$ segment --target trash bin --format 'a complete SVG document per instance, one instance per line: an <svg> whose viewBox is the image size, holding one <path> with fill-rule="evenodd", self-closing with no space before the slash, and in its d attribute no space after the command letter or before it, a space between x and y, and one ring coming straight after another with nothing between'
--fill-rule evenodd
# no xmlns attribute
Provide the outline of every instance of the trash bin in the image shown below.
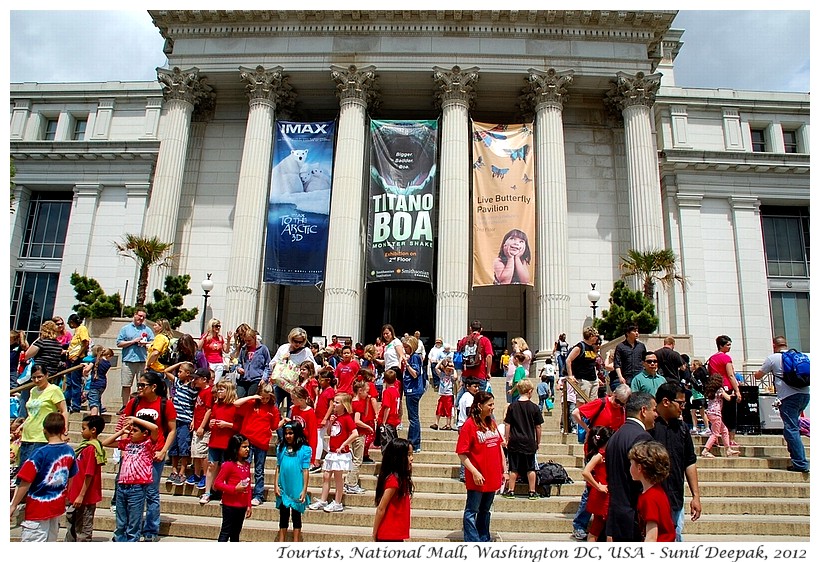
<svg viewBox="0 0 820 562"><path fill-rule="evenodd" d="M740 388L742 400L737 407L737 426L736 431L741 434L756 435L761 433L761 421L759 407L759 390L757 386L749 386L741 385Z"/></svg>

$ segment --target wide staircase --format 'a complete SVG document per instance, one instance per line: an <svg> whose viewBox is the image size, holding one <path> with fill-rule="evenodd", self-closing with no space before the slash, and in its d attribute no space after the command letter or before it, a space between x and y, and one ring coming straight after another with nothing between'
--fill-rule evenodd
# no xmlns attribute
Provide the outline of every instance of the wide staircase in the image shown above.
<svg viewBox="0 0 820 562"><path fill-rule="evenodd" d="M755 543L777 541L810 541L810 475L785 471L790 462L782 435L738 435L742 457L724 458L719 447L712 448L718 458L698 460L698 474L702 499L703 514L697 522L686 520L684 532L686 542L750 541ZM584 487L581 471L583 466L582 449L574 434L564 435L560 432L560 404L550 416L546 416L538 456L539 463L550 460L563 464L574 483L552 488L552 495L534 501L526 498L526 484L517 484L515 500L496 496L492 510L491 530L496 541L570 541L571 523ZM421 402L422 450L414 457L411 541L437 542L462 540L462 515L466 496L464 484L458 481L458 459L454 452L457 439L456 431L430 430L438 394L428 390ZM345 495L343 513L307 511L303 518L303 541L370 541L374 512L374 493L381 455L377 447L370 452L377 464L361 466L360 484L367 492L360 495ZM220 504L215 501L203 506L197 501L201 492L191 485L177 486L165 482L166 468L161 485L161 514L160 541L216 540L222 519ZM275 465L275 448L271 447L267 462L265 503L253 509L252 517L246 520L241 537L242 541L274 541L278 528L278 510L274 507L272 471ZM115 527L115 515L110 508L117 466L110 461L103 473L103 499L96 512L94 540L108 540ZM80 441L81 414L71 414L70 439L75 444ZM310 476L310 493L317 498L321 488L321 473ZM112 432L116 416L105 414L108 423L105 434ZM496 404L496 417L502 418L505 405L501 399ZM706 437L694 437L696 450L700 451ZM12 530L12 538L19 537L19 527ZM406 435L407 417L400 435Z"/></svg>

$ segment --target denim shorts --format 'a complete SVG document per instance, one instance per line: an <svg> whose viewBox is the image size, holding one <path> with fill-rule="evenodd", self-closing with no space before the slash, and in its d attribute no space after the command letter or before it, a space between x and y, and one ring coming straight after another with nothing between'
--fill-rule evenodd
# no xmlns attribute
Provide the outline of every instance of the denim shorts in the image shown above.
<svg viewBox="0 0 820 562"><path fill-rule="evenodd" d="M214 463L221 463L223 462L226 449L209 447L208 454L208 461Z"/></svg>
<svg viewBox="0 0 820 562"><path fill-rule="evenodd" d="M102 404L101 399L105 388L99 389L89 389L87 394L88 404L89 408L93 407L97 407L100 412L102 408Z"/></svg>
<svg viewBox="0 0 820 562"><path fill-rule="evenodd" d="M174 457L189 457L191 452L191 433L189 424L184 422L178 424L176 428L176 433L174 441L169 450L167 455Z"/></svg>

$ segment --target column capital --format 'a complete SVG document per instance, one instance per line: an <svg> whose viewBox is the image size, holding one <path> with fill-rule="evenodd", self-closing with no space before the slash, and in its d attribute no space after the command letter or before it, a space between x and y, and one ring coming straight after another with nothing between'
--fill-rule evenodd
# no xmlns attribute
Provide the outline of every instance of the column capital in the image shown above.
<svg viewBox="0 0 820 562"><path fill-rule="evenodd" d="M619 112L621 112L630 107L639 106L651 107L655 102L656 94L661 84L662 73L647 75L639 71L634 76L623 72L618 72L615 80L611 81L611 86L606 95L606 102Z"/></svg>
<svg viewBox="0 0 820 562"><path fill-rule="evenodd" d="M522 110L537 111L547 107L555 107L563 111L563 104L569 99L566 87L572 84L574 71L570 70L559 72L552 68L546 71L530 68L525 79L527 83L523 90L520 103Z"/></svg>
<svg viewBox="0 0 820 562"><path fill-rule="evenodd" d="M436 105L441 106L450 101L461 102L471 108L474 104L476 95L475 86L479 79L478 71L479 67L475 66L465 69L461 69L457 64L450 69L434 66L433 79L438 90L435 95L436 97Z"/></svg>
<svg viewBox="0 0 820 562"><path fill-rule="evenodd" d="M179 67L175 67L171 70L157 67L158 80L162 88L165 101L178 100L189 103L198 109L205 110L213 106L215 99L215 94L212 87L207 84L207 78L199 76L199 69L195 67L182 71Z"/></svg>
<svg viewBox="0 0 820 562"><path fill-rule="evenodd" d="M240 76L245 85L250 104L259 103L265 103L276 109L286 110L295 106L296 95L292 87L289 83L289 77L282 75L283 67L279 66L266 70L261 64L253 68L239 66Z"/></svg>
<svg viewBox="0 0 820 562"><path fill-rule="evenodd" d="M342 103L351 99L357 101L365 105L377 105L376 99L378 94L375 83L377 77L375 72L376 67L372 65L360 68L355 65L350 65L346 67L331 65L331 78L337 82L337 95Z"/></svg>

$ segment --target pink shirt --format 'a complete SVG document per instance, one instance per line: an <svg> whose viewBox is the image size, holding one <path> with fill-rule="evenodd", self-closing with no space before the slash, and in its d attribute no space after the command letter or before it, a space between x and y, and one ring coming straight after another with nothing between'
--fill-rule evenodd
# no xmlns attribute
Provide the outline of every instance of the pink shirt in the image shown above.
<svg viewBox="0 0 820 562"><path fill-rule="evenodd" d="M727 353L719 352L710 357L707 362L709 374L720 374L723 378L724 387L732 388L731 380L729 378L726 371L726 365L732 362L731 358Z"/></svg>

